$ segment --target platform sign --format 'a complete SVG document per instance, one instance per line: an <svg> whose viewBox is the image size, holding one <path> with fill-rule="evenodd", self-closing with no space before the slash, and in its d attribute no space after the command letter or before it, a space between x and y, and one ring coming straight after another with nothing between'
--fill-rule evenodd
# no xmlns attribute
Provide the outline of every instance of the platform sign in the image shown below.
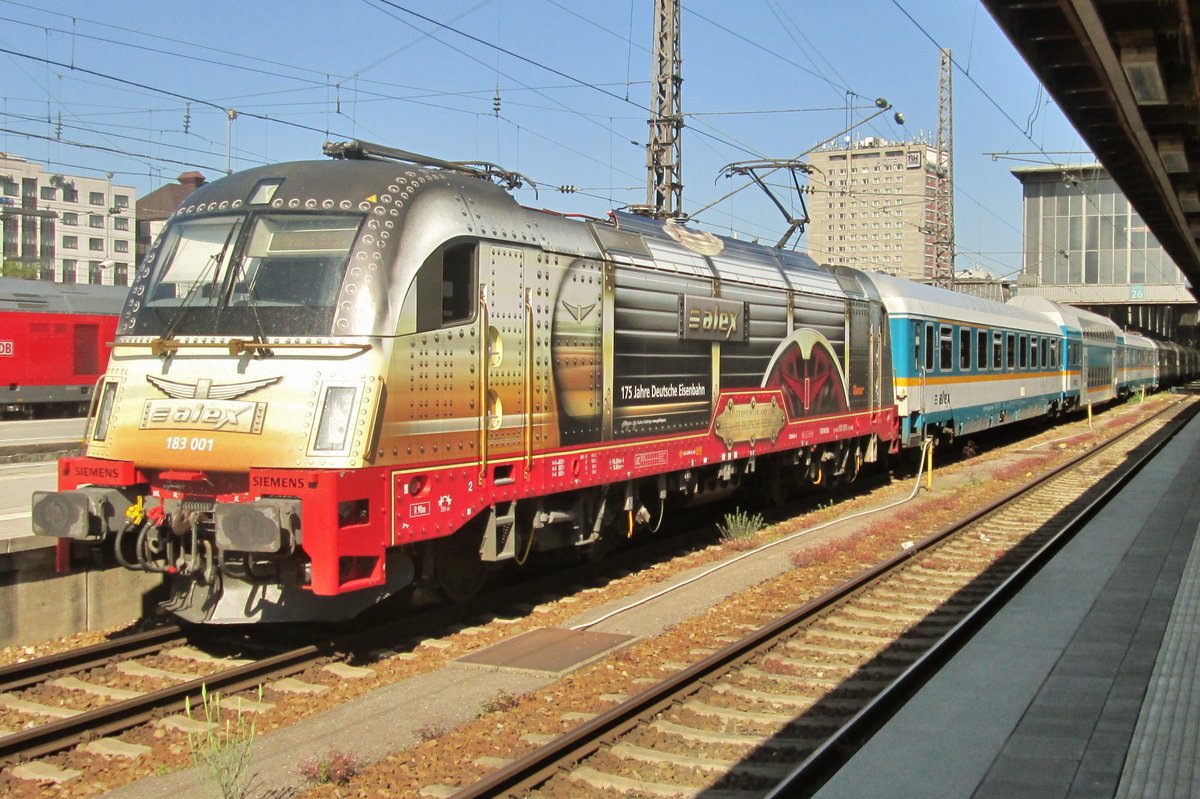
<svg viewBox="0 0 1200 799"><path fill-rule="evenodd" d="M1129 300L1144 300L1146 296L1146 288L1144 284L1131 284L1129 288Z"/></svg>

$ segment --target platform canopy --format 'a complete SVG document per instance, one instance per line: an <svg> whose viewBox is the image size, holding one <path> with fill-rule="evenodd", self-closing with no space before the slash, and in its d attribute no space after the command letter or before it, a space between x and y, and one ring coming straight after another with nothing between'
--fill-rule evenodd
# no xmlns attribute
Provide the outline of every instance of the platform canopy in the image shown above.
<svg viewBox="0 0 1200 799"><path fill-rule="evenodd" d="M1200 20L1200 3L1196 0L982 0L984 4L1127 197L1196 291L1200 284L1200 52L1196 36Z"/></svg>

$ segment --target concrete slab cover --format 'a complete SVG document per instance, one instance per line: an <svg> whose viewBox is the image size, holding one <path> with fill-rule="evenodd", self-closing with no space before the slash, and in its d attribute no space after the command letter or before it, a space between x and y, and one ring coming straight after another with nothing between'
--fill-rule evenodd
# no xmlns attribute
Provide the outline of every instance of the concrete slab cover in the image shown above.
<svg viewBox="0 0 1200 799"><path fill-rule="evenodd" d="M460 658L458 662L473 664L559 673L566 671L612 648L632 639L632 636L555 628L542 628L529 632Z"/></svg>

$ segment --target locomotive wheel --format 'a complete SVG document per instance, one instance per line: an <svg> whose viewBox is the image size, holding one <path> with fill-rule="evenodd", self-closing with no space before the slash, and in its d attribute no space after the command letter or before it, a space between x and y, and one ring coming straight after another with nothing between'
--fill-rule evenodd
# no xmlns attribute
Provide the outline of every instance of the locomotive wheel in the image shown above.
<svg viewBox="0 0 1200 799"><path fill-rule="evenodd" d="M480 558L481 533L478 525L472 524L453 535L435 540L431 551L433 580L437 588L452 602L466 602L473 598L482 587L487 575L486 565Z"/></svg>

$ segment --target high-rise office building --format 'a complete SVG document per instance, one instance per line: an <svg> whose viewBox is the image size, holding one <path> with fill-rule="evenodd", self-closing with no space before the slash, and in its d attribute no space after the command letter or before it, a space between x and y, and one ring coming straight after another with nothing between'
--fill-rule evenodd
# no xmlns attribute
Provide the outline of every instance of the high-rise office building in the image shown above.
<svg viewBox="0 0 1200 799"><path fill-rule="evenodd" d="M916 280L930 280L935 276L935 202L937 150L922 142L896 143L874 137L826 147L808 154L808 163L814 170L809 176L811 195L807 233L809 254L818 262L878 271Z"/></svg>

